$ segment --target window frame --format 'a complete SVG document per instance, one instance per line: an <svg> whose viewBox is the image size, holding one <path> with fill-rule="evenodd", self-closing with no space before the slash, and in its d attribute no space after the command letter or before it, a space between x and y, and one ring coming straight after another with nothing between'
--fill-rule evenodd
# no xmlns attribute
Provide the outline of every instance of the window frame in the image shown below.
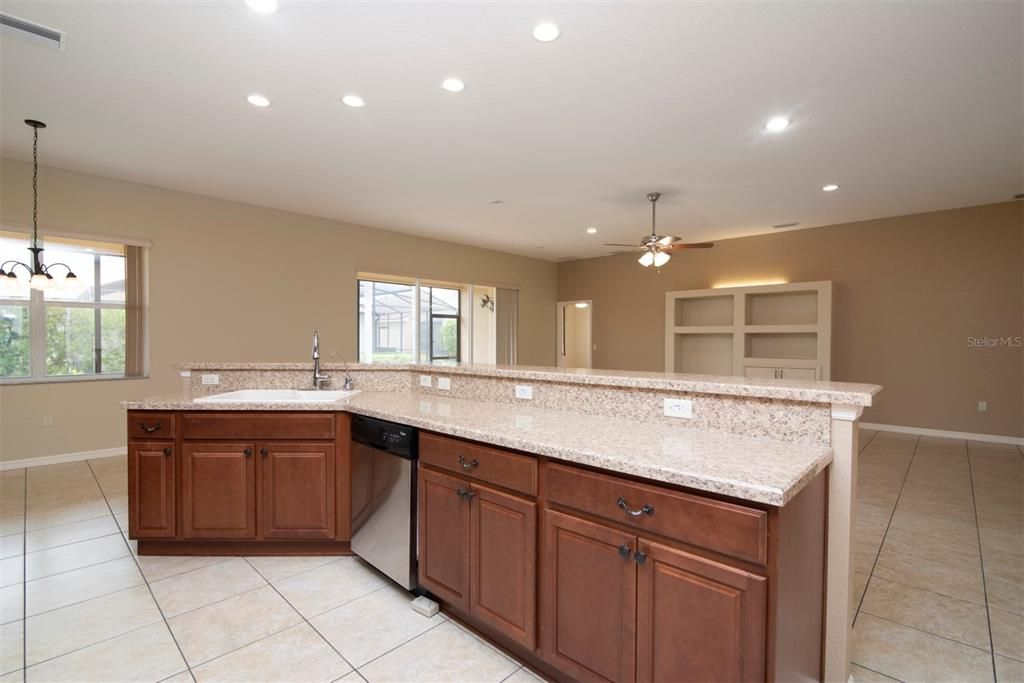
<svg viewBox="0 0 1024 683"><path fill-rule="evenodd" d="M138 376L127 376L124 369L120 372L102 372L102 310L127 310L127 301L103 301L101 261L104 252L94 252L93 257L93 289L96 300L89 301L46 299L44 291L29 289L28 299L0 295L0 305L27 307L29 318L29 374L22 376L0 377L0 386L93 381L111 381L149 378L148 371ZM101 372L59 375L47 375L47 308L79 309L94 310L93 323L94 336L93 357L94 369L99 368ZM101 239L111 245L136 246L119 241ZM59 245L60 238L52 240Z"/></svg>

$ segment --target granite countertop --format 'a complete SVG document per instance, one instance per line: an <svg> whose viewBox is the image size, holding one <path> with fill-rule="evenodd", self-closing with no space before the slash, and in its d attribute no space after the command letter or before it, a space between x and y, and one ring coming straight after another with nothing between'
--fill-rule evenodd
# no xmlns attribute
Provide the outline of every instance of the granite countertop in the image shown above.
<svg viewBox="0 0 1024 683"><path fill-rule="evenodd" d="M122 403L126 409L154 410L341 411L388 420L423 429L571 462L775 506L784 505L832 461L832 451L828 446L777 441L654 424L534 407L434 397L424 393L365 392L331 403L217 403L197 403L182 395L162 397Z"/></svg>
<svg viewBox="0 0 1024 683"><path fill-rule="evenodd" d="M653 389L747 397L870 406L874 395L881 391L881 386L872 384L799 380L790 380L656 372L475 364L441 365L397 364L355 364L326 363L321 366L324 370L402 371L436 375L466 375L601 386ZM197 370L254 371L307 370L312 367L310 363L193 362L175 364L176 369L186 371Z"/></svg>

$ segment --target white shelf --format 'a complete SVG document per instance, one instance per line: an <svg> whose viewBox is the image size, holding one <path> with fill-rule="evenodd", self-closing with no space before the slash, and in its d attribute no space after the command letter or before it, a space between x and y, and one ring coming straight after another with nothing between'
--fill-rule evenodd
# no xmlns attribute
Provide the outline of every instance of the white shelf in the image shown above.
<svg viewBox="0 0 1024 683"><path fill-rule="evenodd" d="M786 378L783 369L799 371L792 373L794 378L804 378L811 370L815 379L830 379L831 353L831 282L822 281L776 285L667 292L665 314L665 369L669 372L746 375L755 372L756 376Z"/></svg>

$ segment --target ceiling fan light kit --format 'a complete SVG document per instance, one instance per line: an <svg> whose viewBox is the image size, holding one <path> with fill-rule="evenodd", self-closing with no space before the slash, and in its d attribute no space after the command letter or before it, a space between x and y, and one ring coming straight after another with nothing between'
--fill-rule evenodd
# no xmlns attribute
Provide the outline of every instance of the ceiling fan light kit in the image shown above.
<svg viewBox="0 0 1024 683"><path fill-rule="evenodd" d="M662 194L658 192L651 192L647 194L647 198L651 204L652 215L651 222L651 234L644 237L638 248L643 252L637 261L644 267L660 267L666 264L671 258L670 250L678 249L709 248L713 247L713 243L683 243L679 237L658 235L656 231L656 204ZM633 245L606 243L605 246L617 246L633 247Z"/></svg>

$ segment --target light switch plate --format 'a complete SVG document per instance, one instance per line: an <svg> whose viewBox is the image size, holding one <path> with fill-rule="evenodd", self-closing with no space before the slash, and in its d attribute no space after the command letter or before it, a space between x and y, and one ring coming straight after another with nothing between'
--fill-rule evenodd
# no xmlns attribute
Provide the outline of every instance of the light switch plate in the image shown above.
<svg viewBox="0 0 1024 683"><path fill-rule="evenodd" d="M987 412L987 401L979 401L978 404L978 411L981 412Z"/></svg>
<svg viewBox="0 0 1024 683"><path fill-rule="evenodd" d="M441 390L451 390L451 379L447 377L439 377L437 383L437 388Z"/></svg>
<svg viewBox="0 0 1024 683"><path fill-rule="evenodd" d="M203 374L201 377L201 383L204 385L219 385L219 374Z"/></svg>
<svg viewBox="0 0 1024 683"><path fill-rule="evenodd" d="M515 396L517 399L532 400L533 396L532 389L532 385L515 385Z"/></svg>
<svg viewBox="0 0 1024 683"><path fill-rule="evenodd" d="M692 400L686 399L666 399L664 401L664 415L670 417L692 419Z"/></svg>
<svg viewBox="0 0 1024 683"><path fill-rule="evenodd" d="M432 377L428 375L420 375L419 382L420 386L425 387L432 387Z"/></svg>

